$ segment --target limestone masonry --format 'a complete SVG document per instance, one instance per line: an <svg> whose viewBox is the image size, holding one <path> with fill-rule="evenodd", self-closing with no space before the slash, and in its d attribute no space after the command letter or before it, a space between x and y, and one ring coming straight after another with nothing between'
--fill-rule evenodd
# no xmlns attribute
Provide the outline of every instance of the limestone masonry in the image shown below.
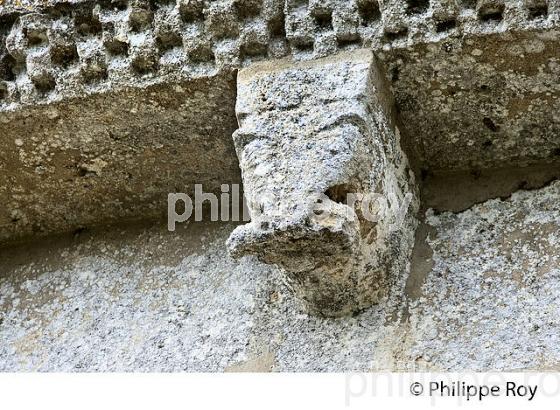
<svg viewBox="0 0 560 410"><path fill-rule="evenodd" d="M261 65L243 71L238 78L237 115L240 127L234 134L247 199L252 217L250 223L236 229L230 238L229 245L235 255L255 254L263 261L281 266L298 294L305 300L311 312L336 316L358 311L378 300L380 292L384 292L388 274L393 270L405 269L412 245L418 199L413 174L400 147L400 136L392 117L392 98L370 51L339 54L336 59L321 60L320 64L313 63ZM400 206L392 208L382 215L365 215L376 203L359 206L368 199L361 197L374 192L381 198L393 197ZM348 206L348 195L355 195L357 204Z"/></svg>
<svg viewBox="0 0 560 410"><path fill-rule="evenodd" d="M341 370L402 369L403 365L448 370L558 369L560 326L554 315L560 308L557 278L560 273L558 187L560 176L560 0L86 0L4 1L0 1L0 327L0 369L85 370ZM217 223L187 224L175 240L157 228L167 213L167 194L177 192L193 195L195 183L219 195L222 184L242 184L252 221L242 225ZM95 357L75 346L92 337L107 348ZM90 323L85 331L76 331L79 322ZM131 322L143 325L131 336ZM142 307L129 322L134 306ZM153 359L165 350L165 359Z"/></svg>

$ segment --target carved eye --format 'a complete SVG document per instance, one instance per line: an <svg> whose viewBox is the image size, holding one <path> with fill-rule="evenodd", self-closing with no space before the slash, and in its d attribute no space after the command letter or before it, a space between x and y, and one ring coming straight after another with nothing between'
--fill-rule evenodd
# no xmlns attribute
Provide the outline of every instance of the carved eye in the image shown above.
<svg viewBox="0 0 560 410"><path fill-rule="evenodd" d="M262 137L255 133L251 132L244 131L243 129L237 129L233 134L233 138L235 145L238 149L242 149L246 147L247 145L257 139L259 139Z"/></svg>
<svg viewBox="0 0 560 410"><path fill-rule="evenodd" d="M236 117L239 125L242 126L242 125L245 120L249 115L250 114L246 112L242 112L238 111L236 113Z"/></svg>

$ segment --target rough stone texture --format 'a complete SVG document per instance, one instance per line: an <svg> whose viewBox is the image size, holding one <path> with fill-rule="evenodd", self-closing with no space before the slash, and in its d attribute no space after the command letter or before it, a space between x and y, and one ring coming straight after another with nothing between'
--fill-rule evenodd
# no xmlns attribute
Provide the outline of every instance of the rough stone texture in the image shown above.
<svg viewBox="0 0 560 410"><path fill-rule="evenodd" d="M195 184L202 184L205 192L220 192L220 184L240 182L239 169L231 136L236 126L233 105L235 93L235 77L231 76L165 84L93 96L76 103L65 101L54 104L35 106L9 113L0 113L0 204L0 242L47 234L51 232L70 231L93 225L142 218L146 219L165 218L167 208L167 193L172 192L192 192Z"/></svg>
<svg viewBox="0 0 560 410"><path fill-rule="evenodd" d="M0 6L0 134L14 133L18 142L42 127L49 129L50 104L61 104L85 115L74 118L84 134L97 134L99 117L92 121L87 112L104 98L123 95L118 107L129 105L131 88L144 95L144 90L156 85L172 88L177 84L206 84L206 88L197 88L212 104L197 104L196 119L204 119L208 133L225 140L205 147L215 157L221 157L232 127L235 94L221 87L232 79L236 69L259 61L289 56L296 60L314 59L347 50L365 48L373 50L392 85L401 124L402 141L413 168L425 173L437 170L477 170L511 165L520 166L549 162L558 168L559 141L558 36L560 5L556 1L527 0L497 1L309 0L166 0L96 1L83 0L5 1ZM113 214L124 214L118 207L107 207L102 213L82 212L67 223L52 223L47 212L40 213L29 202L16 206L36 232L67 231ZM35 206L51 205L56 193L94 203L101 200L96 189L84 197L75 184L60 184L45 180L40 191L16 181L20 194L34 199ZM29 166L12 155L18 150L11 141L1 143L10 156L5 161L16 174L30 174ZM101 183L112 187L102 196L115 204L128 194L125 186L109 179ZM43 143L56 138L71 146L80 145L71 129L63 127ZM153 217L153 202L146 201L125 213L144 219ZM128 146L99 143L86 160L103 157L108 149L128 150ZM4 214L0 238L18 238L10 220ZM51 172L62 174L77 166L73 161L62 161ZM144 185L161 196L165 195L154 178L145 178ZM132 167L146 170L154 164L137 155ZM167 121L167 115L148 110L154 121ZM180 147L199 158L197 145ZM130 127L124 133L138 133L132 122L122 117ZM49 153L62 158L67 153L51 148ZM168 157L162 157L156 168L164 168ZM14 132L7 123L19 124ZM231 168L225 167L222 174L231 174ZM35 167L45 166L43 158ZM187 100L192 97L187 85Z"/></svg>
<svg viewBox="0 0 560 410"><path fill-rule="evenodd" d="M560 323L558 314L560 305L560 182L556 182L540 191L519 191L506 200L491 200L458 214L444 213L437 215L430 211L426 214L428 255L432 254L432 269L428 271L423 286L410 303L407 335L405 339L405 360L426 361L430 368L441 370L467 369L480 371L493 370L558 370L560 366L559 340L560 336Z"/></svg>
<svg viewBox="0 0 560 410"><path fill-rule="evenodd" d="M0 264L0 370L81 371L109 370L186 371L258 370L262 371L441 370L559 370L560 248L560 182L539 190L515 192L509 200L491 200L458 214L428 212L422 232L429 233L427 242L420 236L412 267L413 275L400 274L391 294L356 317L329 319L310 317L284 284L280 272L249 257L237 262L229 259L224 243L234 226L213 223L193 224L172 234L158 227L92 232L36 244L31 255L29 246L3 249Z"/></svg>
<svg viewBox="0 0 560 410"><path fill-rule="evenodd" d="M498 34L463 37L458 34L441 42L411 46L406 52L380 53L379 58L385 60L392 83L402 125L401 129L411 157L415 164L426 172L439 170L458 171L478 171L509 166L522 167L538 163L549 163L559 169L560 147L560 82L560 64L559 30L528 32L508 31Z"/></svg>
<svg viewBox="0 0 560 410"><path fill-rule="evenodd" d="M470 172L431 172L424 176L422 184L422 208L433 208L435 212L449 211L458 212L465 210L476 204L484 202L490 198L499 198L506 199L514 192L520 189L532 190L541 188L556 180L560 180L560 167L558 162L550 164L545 162L531 167L511 167L482 170L474 170Z"/></svg>
<svg viewBox="0 0 560 410"><path fill-rule="evenodd" d="M558 369L558 327L559 183L510 195L516 188L534 188L558 178L560 167L559 45L560 2L541 0L160 0L80 0L0 1L0 203L0 242L73 229L76 237L0 249L0 370L335 370L404 369L473 370ZM249 258L236 263L227 257L224 242L234 227L211 225L173 237L157 228L121 233L117 227L89 235L83 227L134 218L154 219L165 212L164 196L171 191L188 191L195 182L213 190L221 183L240 181L231 134L235 130L236 70L266 59L271 66L286 58L314 67L359 49L372 50L396 100L396 121L407 156L425 186L425 207L434 206L421 225L409 268L402 253L386 278L391 282L376 304L359 315L334 320L310 317L289 291L280 272ZM353 235L342 235L317 250L341 250ZM269 255L284 255L275 232ZM524 176L525 170L538 168L538 176ZM310 180L303 172L293 185Z"/></svg>
<svg viewBox="0 0 560 410"><path fill-rule="evenodd" d="M244 0L208 1L197 0L159 1L136 0L126 1L105 0L100 2L88 1L73 2L57 1L37 4L30 11L15 13L0 12L3 17L0 32L0 54L3 64L1 107L7 111L19 105L53 101L132 86L137 87L156 82L166 82L178 78L184 80L212 77L218 72L238 67L244 61L248 63L258 57L280 57L286 55L287 49L279 43L286 41L278 35L283 31L283 2L275 0L267 2Z"/></svg>
<svg viewBox="0 0 560 410"><path fill-rule="evenodd" d="M240 127L233 135L242 173L246 198L251 215L251 222L237 229L229 239L229 246L235 256L254 254L262 261L282 266L293 289L307 304L311 312L331 316L344 315L367 307L378 300L390 279L391 272L404 269L411 250L418 202L413 174L401 149L399 130L394 126L392 97L370 51L341 53L335 58L292 64L288 61L256 65L239 73L236 111ZM382 209L378 199L394 201L388 209Z"/></svg>
<svg viewBox="0 0 560 410"><path fill-rule="evenodd" d="M236 261L231 259L224 244L234 225L214 223L190 224L186 229L170 233L159 227L122 231L118 229L90 233L86 231L76 238L69 237L37 244L31 262L27 246L2 250L0 273L0 370L79 371L234 371L248 365L267 371L297 369L333 370L369 368L372 343L382 337L385 311L377 306L354 318L333 320L310 317L286 286L280 272L249 257Z"/></svg>
<svg viewBox="0 0 560 410"><path fill-rule="evenodd" d="M348 49L364 47L373 49L385 63L405 125L403 131L421 165L427 168L458 168L487 167L514 161L520 165L556 156L560 145L556 137L559 128L558 47L560 4L543 0L479 1L434 0L430 1L376 0L283 0L111 1L48 1L20 3L23 7L4 6L0 31L0 107L11 110L19 104L42 102L159 81L170 75L185 79L210 76L260 60L292 55L296 59L318 58Z"/></svg>

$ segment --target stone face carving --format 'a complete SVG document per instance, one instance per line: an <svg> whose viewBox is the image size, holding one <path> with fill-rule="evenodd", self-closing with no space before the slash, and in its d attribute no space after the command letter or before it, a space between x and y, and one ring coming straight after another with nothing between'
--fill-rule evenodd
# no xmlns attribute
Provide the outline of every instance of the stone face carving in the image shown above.
<svg viewBox="0 0 560 410"><path fill-rule="evenodd" d="M238 95L236 110L240 127L233 136L242 171L245 193L251 213L251 223L236 229L228 241L233 256L255 255L264 262L278 265L285 271L290 284L311 313L329 316L340 316L360 310L378 301L386 291L392 269L404 269L411 247L415 223L413 216L417 207L414 178L399 144L399 134L391 115L392 98L371 52L362 50L311 62L292 63L285 61L263 63L244 70L238 75Z"/></svg>

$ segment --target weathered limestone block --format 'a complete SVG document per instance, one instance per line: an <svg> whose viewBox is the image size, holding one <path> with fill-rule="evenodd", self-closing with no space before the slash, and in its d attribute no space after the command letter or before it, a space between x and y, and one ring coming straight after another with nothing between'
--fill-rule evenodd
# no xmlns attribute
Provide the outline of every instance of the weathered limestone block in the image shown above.
<svg viewBox="0 0 560 410"><path fill-rule="evenodd" d="M264 262L280 266L286 273L289 283L305 303L311 313L330 316L340 316L360 310L378 301L386 291L393 271L405 268L412 242L417 204L413 174L400 147L399 134L391 115L392 98L371 52L360 50L310 62L293 63L286 60L258 64L241 72L238 77L238 95L236 110L240 127L233 135L243 177L245 193L251 213L251 223L237 228L228 241L233 256L252 254Z"/></svg>

